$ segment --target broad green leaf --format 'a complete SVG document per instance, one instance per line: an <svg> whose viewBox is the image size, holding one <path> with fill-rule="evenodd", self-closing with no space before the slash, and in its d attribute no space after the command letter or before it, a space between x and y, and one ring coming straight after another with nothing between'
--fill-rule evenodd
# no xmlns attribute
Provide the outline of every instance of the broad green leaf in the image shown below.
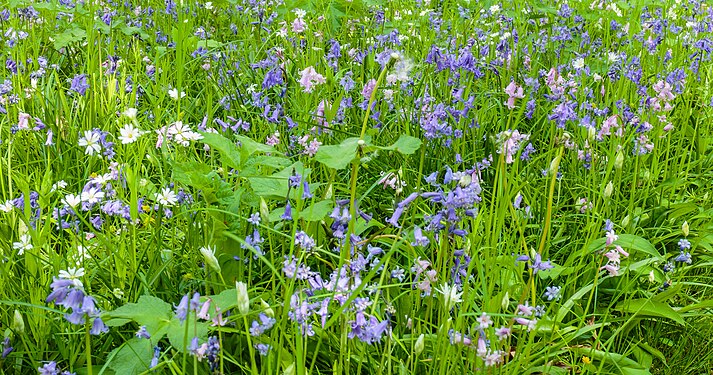
<svg viewBox="0 0 713 375"><path fill-rule="evenodd" d="M196 320L191 318L187 319L183 322L180 322L177 318L173 317L168 325L166 333L171 345L175 347L179 352L183 352L184 348L188 346L193 337L198 337L201 343L206 342L208 335L209 322L204 322L202 321L196 322Z"/></svg>
<svg viewBox="0 0 713 375"><path fill-rule="evenodd" d="M220 153L220 160L227 165L235 169L240 169L242 165L241 162L241 154L238 146L228 139L219 134L213 133L205 133L204 131L202 141L207 144L213 149Z"/></svg>
<svg viewBox="0 0 713 375"><path fill-rule="evenodd" d="M54 36L54 45L55 49L59 50L73 43L83 41L86 37L86 31L78 27L74 27L59 34Z"/></svg>
<svg viewBox="0 0 713 375"><path fill-rule="evenodd" d="M640 316L661 317L673 320L678 323L683 325L685 322L679 312L675 311L672 307L665 303L646 299L634 299L636 300L621 301L615 308L615 310L633 314L636 316Z"/></svg>
<svg viewBox="0 0 713 375"><path fill-rule="evenodd" d="M333 205L331 200L322 200L311 205L305 208L300 212L299 217L307 221L319 221L325 218L333 209Z"/></svg>
<svg viewBox="0 0 713 375"><path fill-rule="evenodd" d="M404 155L409 155L415 153L420 147L422 143L420 139L410 136L402 134L395 143L390 146L380 148L387 150L394 150Z"/></svg>
<svg viewBox="0 0 713 375"><path fill-rule="evenodd" d="M119 326L127 323L127 319L135 322L140 326L146 326L147 331L153 336L161 337L173 316L172 306L159 298L147 295L143 295L139 299L137 303L128 303L112 311L104 313L110 318L105 322L109 326Z"/></svg>
<svg viewBox="0 0 713 375"><path fill-rule="evenodd" d="M607 367L619 369L623 374L650 374L650 372L643 366L634 360L618 353L609 352L583 347L573 347L569 349L576 354L578 357L587 356L596 361L603 361Z"/></svg>
<svg viewBox="0 0 713 375"><path fill-rule="evenodd" d="M152 341L147 339L132 338L119 347L113 350L109 355L110 361L108 365L117 374L133 375L142 373L150 369L150 363L153 356L153 350Z"/></svg>
<svg viewBox="0 0 713 375"><path fill-rule="evenodd" d="M251 155L257 152L266 153L275 153L280 154L274 147L255 141L248 137L240 135L234 135L239 140L241 144L241 148L247 153L247 156Z"/></svg>
<svg viewBox="0 0 713 375"><path fill-rule="evenodd" d="M234 288L225 290L217 295L209 296L212 300L214 306L217 306L220 310L224 312L233 307L237 306L237 290Z"/></svg>
<svg viewBox="0 0 713 375"><path fill-rule="evenodd" d="M311 168L305 168L301 162L297 162L279 172L268 176L263 176L247 177L251 187L256 195L263 197L280 198L286 198L287 196L288 190L291 190L291 197L297 197L298 189L288 189L288 179L295 173L302 175L303 179L308 177L311 171Z"/></svg>
<svg viewBox="0 0 713 375"><path fill-rule="evenodd" d="M326 145L321 146L315 156L315 160L316 160L328 167L337 170L346 168L356 156L359 138L354 137L346 139L337 145Z"/></svg>

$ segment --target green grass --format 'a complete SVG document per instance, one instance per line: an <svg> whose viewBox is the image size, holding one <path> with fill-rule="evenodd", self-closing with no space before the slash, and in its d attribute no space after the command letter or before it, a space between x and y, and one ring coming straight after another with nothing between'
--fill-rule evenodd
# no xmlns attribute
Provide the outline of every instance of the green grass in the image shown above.
<svg viewBox="0 0 713 375"><path fill-rule="evenodd" d="M0 362L0 373L25 374L56 361L58 370L87 374L191 373L320 374L539 374L709 374L713 365L713 302L712 106L708 4L634 1L598 8L587 3L427 1L230 1L165 3L156 1L72 4L19 1L3 3L0 83L0 178L0 328L12 349ZM65 315L72 307L47 300L54 279L83 267L80 291L96 300L97 311L83 311L86 323L73 325ZM122 144L119 131L128 124L144 131L134 143ZM91 131L103 132L95 153L81 145ZM315 86L307 90L300 80L307 67L316 69ZM106 194L95 206L87 205L92 186ZM96 317L108 326L107 333L89 334ZM510 81L524 89L508 107ZM220 347L214 358L202 354L209 339ZM182 317L180 300L201 295ZM506 151L514 130L527 137ZM237 291L236 282L246 283L249 302ZM618 238L607 244L607 219ZM78 75L86 75L87 92L77 88ZM275 319L270 329L253 331L267 320ZM134 336L143 325L152 338ZM71 211L67 201L86 195ZM621 254L619 262L609 261L604 253ZM197 317L204 304L211 319ZM224 325L210 324L220 312ZM291 220L283 219L289 201ZM171 98L172 88L186 97ZM136 120L124 112L136 108ZM680 239L691 243L681 252ZM559 286L558 298L547 298Z"/></svg>

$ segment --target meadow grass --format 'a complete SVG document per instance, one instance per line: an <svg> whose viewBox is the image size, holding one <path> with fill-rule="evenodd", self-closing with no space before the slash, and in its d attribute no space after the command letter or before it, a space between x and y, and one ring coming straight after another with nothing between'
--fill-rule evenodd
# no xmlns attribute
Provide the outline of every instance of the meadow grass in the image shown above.
<svg viewBox="0 0 713 375"><path fill-rule="evenodd" d="M0 324L4 337L0 372L10 374L234 374L712 374L713 365L713 215L712 56L713 7L702 1L566 1L524 2L332 0L111 1L107 2L9 0L0 5L0 39L5 66L0 68Z"/></svg>

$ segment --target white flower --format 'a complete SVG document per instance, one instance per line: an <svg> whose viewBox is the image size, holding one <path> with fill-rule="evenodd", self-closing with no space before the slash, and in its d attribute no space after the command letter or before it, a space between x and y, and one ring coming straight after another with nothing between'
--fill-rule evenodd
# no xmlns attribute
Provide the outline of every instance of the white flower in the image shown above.
<svg viewBox="0 0 713 375"><path fill-rule="evenodd" d="M83 277L85 273L84 268L69 268L66 270L59 270L59 277L62 278L67 279L72 281L75 287L79 288L83 288L83 284L79 278Z"/></svg>
<svg viewBox="0 0 713 375"><path fill-rule="evenodd" d="M95 153L100 153L101 151L100 139L100 135L94 131L88 130L84 132L84 137L80 138L78 142L79 146L86 147L85 153L89 155L93 155Z"/></svg>
<svg viewBox="0 0 713 375"><path fill-rule="evenodd" d="M491 326L493 322L491 318L484 312L483 312L481 316L476 319L479 323L480 327L479 328L485 329Z"/></svg>
<svg viewBox="0 0 713 375"><path fill-rule="evenodd" d="M444 305L449 312L453 308L456 303L462 302L462 296L463 292L458 292L458 287L454 285L452 286L444 283L440 289L435 289L439 292L444 295Z"/></svg>
<svg viewBox="0 0 713 375"><path fill-rule="evenodd" d="M211 2L206 2L205 5L205 9L208 10L212 10L213 8L213 3Z"/></svg>
<svg viewBox="0 0 713 375"><path fill-rule="evenodd" d="M28 250L33 249L33 245L31 243L31 238L28 234L24 234L20 236L19 242L14 242L13 245L13 249L18 250L18 255L23 255L26 250Z"/></svg>
<svg viewBox="0 0 713 375"><path fill-rule="evenodd" d="M107 174L99 175L91 179L90 182L97 184L104 185L108 182L113 180L111 173L105 173Z"/></svg>
<svg viewBox="0 0 713 375"><path fill-rule="evenodd" d="M68 194L63 198L62 203L64 204L71 207L75 207L79 205L81 203L82 199L81 197L73 194Z"/></svg>
<svg viewBox="0 0 713 375"><path fill-rule="evenodd" d="M578 58L573 61L573 67L578 70L581 69L583 69L585 65L584 59L582 58Z"/></svg>
<svg viewBox="0 0 713 375"><path fill-rule="evenodd" d="M77 257L78 262L84 259L91 259L91 255L89 252L89 247L86 247L82 245L78 245L77 248Z"/></svg>
<svg viewBox="0 0 713 375"><path fill-rule="evenodd" d="M221 272L220 264L215 255L215 248L207 247L200 247L200 252L203 256L206 264L215 271L219 273Z"/></svg>
<svg viewBox="0 0 713 375"><path fill-rule="evenodd" d="M128 108L121 114L124 116L132 120L133 121L137 120L138 110L135 108Z"/></svg>
<svg viewBox="0 0 713 375"><path fill-rule="evenodd" d="M88 189L88 190L81 193L81 200L82 202L86 202L90 204L98 203L100 200L104 198L105 194L105 193L98 189L94 187L92 187Z"/></svg>
<svg viewBox="0 0 713 375"><path fill-rule="evenodd" d="M14 207L11 201L9 200L8 200L1 204L0 205L0 211L5 212L11 212Z"/></svg>
<svg viewBox="0 0 713 375"><path fill-rule="evenodd" d="M395 65L394 70L395 79L402 82L408 82L410 79L410 73L414 66L414 64L412 60L408 58L401 57Z"/></svg>
<svg viewBox="0 0 713 375"><path fill-rule="evenodd" d="M63 180L61 180L53 184L50 192L53 192L59 189L63 189L66 188L67 184L67 182Z"/></svg>
<svg viewBox="0 0 713 375"><path fill-rule="evenodd" d="M120 134L119 138L123 144L129 144L137 141L140 136L144 134L142 130L137 128L130 124L126 124L124 127L119 130Z"/></svg>
<svg viewBox="0 0 713 375"><path fill-rule="evenodd" d="M250 301L247 289L247 285L243 282L236 282L237 300L238 308L239 312L243 315L247 315L249 313Z"/></svg>
<svg viewBox="0 0 713 375"><path fill-rule="evenodd" d="M306 11L302 9L295 9L294 12L296 16L296 17L300 18L304 18L306 15Z"/></svg>
<svg viewBox="0 0 713 375"><path fill-rule="evenodd" d="M73 279L77 279L83 276L84 276L85 272L84 268L69 268L66 270L60 270L59 273L59 277L61 278L73 280Z"/></svg>
<svg viewBox="0 0 713 375"><path fill-rule="evenodd" d="M155 193L155 199L161 204L165 206L174 206L177 202L177 198L176 193L169 188L163 188L161 193Z"/></svg>
<svg viewBox="0 0 713 375"><path fill-rule="evenodd" d="M173 88L168 91L169 96L174 100L178 100L179 98L179 93L177 89ZM180 98L182 98L186 96L185 92L180 92Z"/></svg>

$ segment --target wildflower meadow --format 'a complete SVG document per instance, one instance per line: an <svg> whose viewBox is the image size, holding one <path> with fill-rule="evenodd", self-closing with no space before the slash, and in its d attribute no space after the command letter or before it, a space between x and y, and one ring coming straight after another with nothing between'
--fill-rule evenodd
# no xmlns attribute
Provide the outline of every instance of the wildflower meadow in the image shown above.
<svg viewBox="0 0 713 375"><path fill-rule="evenodd" d="M0 374L82 375L185 374L556 374L713 374L713 3L700 0L548 0L542 1L404 0L4 0L0 10Z"/></svg>

